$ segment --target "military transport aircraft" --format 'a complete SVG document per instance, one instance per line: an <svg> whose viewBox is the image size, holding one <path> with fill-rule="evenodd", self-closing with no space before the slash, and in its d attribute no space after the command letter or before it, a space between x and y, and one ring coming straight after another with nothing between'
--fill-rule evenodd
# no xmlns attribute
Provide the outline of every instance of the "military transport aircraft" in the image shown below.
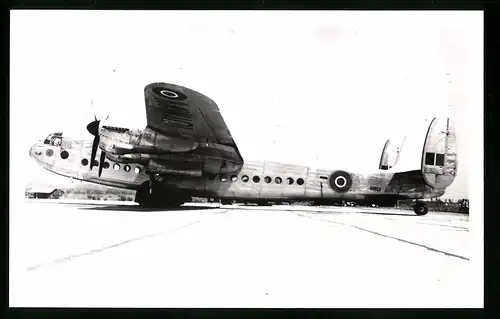
<svg viewBox="0 0 500 319"><path fill-rule="evenodd" d="M147 117L147 126L142 130L111 126L97 119L88 124L87 129L94 137L93 141L68 138L61 133L52 133L43 141L32 146L29 153L44 168L57 174L84 181L117 187L136 190L136 201L140 206L153 207L176 206L190 201L193 196L224 200L255 201L262 203L287 200L309 200L328 203L336 201L365 201L382 205L394 205L398 199L416 199L414 210L417 215L425 215L428 210L426 204L418 199L440 197L455 179L457 163L456 156L456 139L453 127L448 118L445 124L435 119L430 123L424 142L421 167L408 171L397 171L398 155L391 157L391 142L387 141L383 149L378 169L371 173L360 173L337 169L311 169L307 167L273 162L244 161L215 102L206 96L193 90L178 85L163 83L151 83L144 88Z"/></svg>

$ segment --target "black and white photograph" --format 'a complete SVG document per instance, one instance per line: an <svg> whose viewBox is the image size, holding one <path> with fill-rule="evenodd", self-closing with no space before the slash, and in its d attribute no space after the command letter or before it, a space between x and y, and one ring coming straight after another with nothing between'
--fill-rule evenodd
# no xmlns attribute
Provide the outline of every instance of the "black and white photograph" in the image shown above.
<svg viewBox="0 0 500 319"><path fill-rule="evenodd" d="M10 10L10 123L9 300L11 307L228 308L483 308L483 11L344 11Z"/></svg>

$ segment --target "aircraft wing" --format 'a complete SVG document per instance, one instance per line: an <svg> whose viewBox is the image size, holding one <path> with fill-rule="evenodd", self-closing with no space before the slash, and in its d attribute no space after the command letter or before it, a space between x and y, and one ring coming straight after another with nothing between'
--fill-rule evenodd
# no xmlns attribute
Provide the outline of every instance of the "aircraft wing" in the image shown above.
<svg viewBox="0 0 500 319"><path fill-rule="evenodd" d="M216 143L236 147L235 143L228 128L219 111L219 109L215 102L206 96L193 90L177 85L165 83L151 83L145 87L145 100L147 115L147 122L149 127L167 136L178 137L201 143Z"/></svg>

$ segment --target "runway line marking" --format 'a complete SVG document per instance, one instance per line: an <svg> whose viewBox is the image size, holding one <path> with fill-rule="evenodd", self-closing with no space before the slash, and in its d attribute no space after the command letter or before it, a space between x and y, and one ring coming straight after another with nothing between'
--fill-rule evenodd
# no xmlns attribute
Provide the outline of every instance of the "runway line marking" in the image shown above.
<svg viewBox="0 0 500 319"><path fill-rule="evenodd" d="M297 212L297 216L309 218L314 220L337 224L347 226L373 234L383 237L396 240L402 242L424 248L430 251L439 253L443 254L447 256L453 257L469 261L469 258L459 255L443 251L421 244L413 242L396 237L391 236L380 233L367 229L354 225L335 221L320 219L315 218L298 213Z"/></svg>
<svg viewBox="0 0 500 319"><path fill-rule="evenodd" d="M98 253L127 244L132 242L154 237L162 235L168 233L168 232L177 230L188 227L198 223L202 221L198 220L197 221L189 223L188 224L173 228L164 231L146 235L126 240L119 243L114 244L103 247L98 249L94 249L83 253L71 255L53 260L49 262L44 263L33 266L27 268L27 272L30 272L45 266L72 260L72 259L91 255Z"/></svg>

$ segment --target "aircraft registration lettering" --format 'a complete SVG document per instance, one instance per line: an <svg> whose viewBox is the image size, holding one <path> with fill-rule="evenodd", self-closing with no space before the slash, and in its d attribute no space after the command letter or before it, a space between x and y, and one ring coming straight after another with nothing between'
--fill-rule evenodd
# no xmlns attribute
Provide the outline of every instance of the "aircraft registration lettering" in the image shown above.
<svg viewBox="0 0 500 319"><path fill-rule="evenodd" d="M172 101L164 99L157 99L157 105L163 107L163 112L162 119L163 123L171 127L178 128L187 129L192 131L194 128L192 121L193 115L189 108L185 108L180 106L183 104L187 105L187 103L182 101Z"/></svg>

